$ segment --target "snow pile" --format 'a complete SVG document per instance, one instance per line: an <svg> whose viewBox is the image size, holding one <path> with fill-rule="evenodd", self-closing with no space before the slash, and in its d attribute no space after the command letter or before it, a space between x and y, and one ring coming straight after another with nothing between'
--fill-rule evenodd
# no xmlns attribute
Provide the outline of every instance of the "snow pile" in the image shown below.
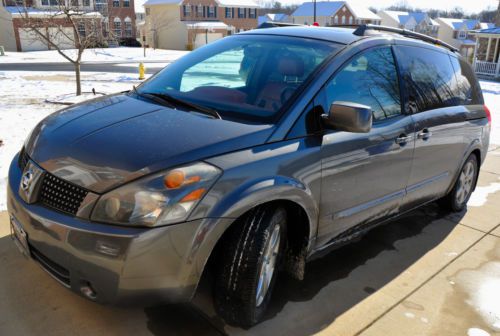
<svg viewBox="0 0 500 336"><path fill-rule="evenodd" d="M139 62L161 62L170 63L189 52L176 50L146 49L146 57L144 57L144 48L120 47L118 48L106 48L88 49L84 51L82 58L82 62L87 63L101 63L112 62L116 63ZM64 58L55 50L49 51L17 52L6 52L6 56L0 57L0 63L22 63L69 62ZM65 50L65 53L73 59L76 59L76 50Z"/></svg>

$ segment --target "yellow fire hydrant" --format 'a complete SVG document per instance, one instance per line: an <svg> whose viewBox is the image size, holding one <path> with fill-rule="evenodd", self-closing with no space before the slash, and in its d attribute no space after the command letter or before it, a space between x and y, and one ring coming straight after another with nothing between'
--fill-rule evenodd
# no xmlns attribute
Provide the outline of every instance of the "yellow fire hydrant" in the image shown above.
<svg viewBox="0 0 500 336"><path fill-rule="evenodd" d="M145 67L143 63L141 62L139 65L139 80L144 80L145 78Z"/></svg>

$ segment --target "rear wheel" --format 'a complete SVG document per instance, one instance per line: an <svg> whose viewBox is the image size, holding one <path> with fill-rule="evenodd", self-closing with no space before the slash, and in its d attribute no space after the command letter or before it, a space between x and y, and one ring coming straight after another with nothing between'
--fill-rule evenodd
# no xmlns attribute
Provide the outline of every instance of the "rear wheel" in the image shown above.
<svg viewBox="0 0 500 336"><path fill-rule="evenodd" d="M227 323L244 327L249 327L260 321L268 305L276 278L281 257L283 253L285 243L286 217L286 212L283 208L270 205L264 205L253 210L239 220L229 232L219 259L218 271L216 275L214 297L215 307L218 313Z"/></svg>
<svg viewBox="0 0 500 336"><path fill-rule="evenodd" d="M440 200L440 204L445 208L456 212L460 212L465 208L468 201L469 200L474 189L478 173L478 163L475 155L471 154L462 167L460 174L453 188L450 193Z"/></svg>

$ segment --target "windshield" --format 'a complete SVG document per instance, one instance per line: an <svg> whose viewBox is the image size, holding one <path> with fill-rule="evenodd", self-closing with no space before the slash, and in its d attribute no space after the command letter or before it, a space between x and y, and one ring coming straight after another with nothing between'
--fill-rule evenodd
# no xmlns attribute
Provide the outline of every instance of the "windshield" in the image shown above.
<svg viewBox="0 0 500 336"><path fill-rule="evenodd" d="M254 122L270 123L275 121L281 108L322 62L339 47L336 43L300 38L265 35L239 35L223 39L192 52L164 69L137 88L140 94L152 94L165 95L194 104L211 108L217 111L223 118L248 120Z"/></svg>

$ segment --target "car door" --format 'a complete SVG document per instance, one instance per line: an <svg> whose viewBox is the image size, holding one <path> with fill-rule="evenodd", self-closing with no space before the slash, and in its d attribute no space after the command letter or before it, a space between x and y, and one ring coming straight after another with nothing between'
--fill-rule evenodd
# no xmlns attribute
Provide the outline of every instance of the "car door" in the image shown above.
<svg viewBox="0 0 500 336"><path fill-rule="evenodd" d="M463 158L463 154L466 150L464 133L466 126L466 119L467 109L459 104L457 94L457 83L454 70L449 55L444 51L417 46L400 45L395 47L396 56L403 79L407 114L411 113L415 124L416 137L414 158L403 208L409 209L438 197L444 195L451 184Z"/></svg>
<svg viewBox="0 0 500 336"><path fill-rule="evenodd" d="M369 49L355 56L342 67L316 96L315 105L321 105L326 112L334 101L346 101L370 106L373 111L373 127L369 133L352 133L340 131L325 131L322 141L321 155L322 159L322 177L319 226L317 240L318 246L326 244L347 230L359 224L370 223L387 217L398 212L405 190L410 170L414 146L414 128L411 116L402 114L400 91L400 85L394 57L390 46Z"/></svg>

